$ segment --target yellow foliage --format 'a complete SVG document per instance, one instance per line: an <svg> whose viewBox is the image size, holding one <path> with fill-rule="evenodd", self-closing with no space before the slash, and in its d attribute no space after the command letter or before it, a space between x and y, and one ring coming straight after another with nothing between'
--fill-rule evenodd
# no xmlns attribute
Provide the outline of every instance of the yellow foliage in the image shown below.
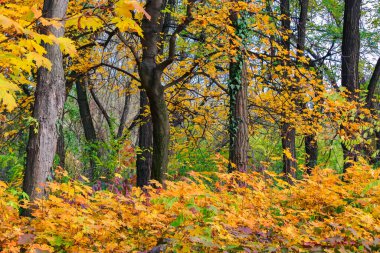
<svg viewBox="0 0 380 253"><path fill-rule="evenodd" d="M122 194L115 194L105 191L94 192L91 188L78 181L70 181L66 183L49 183L50 195L47 199L38 200L31 206L35 207L32 219L21 218L18 213L16 196L11 195L5 182L0 182L0 249L4 252L18 252L21 248L31 252L35 250L78 252L135 252L149 250L159 246L169 252L253 252L280 252L287 249L293 252L342 250L357 252L362 248L379 250L380 218L379 206L380 200L380 171L371 169L366 166L356 166L349 170L342 181L341 176L328 169L317 169L313 175L289 185L273 173L228 174L218 173L190 173L189 178L179 182L167 181L165 189L149 187L144 190L135 188Z"/></svg>

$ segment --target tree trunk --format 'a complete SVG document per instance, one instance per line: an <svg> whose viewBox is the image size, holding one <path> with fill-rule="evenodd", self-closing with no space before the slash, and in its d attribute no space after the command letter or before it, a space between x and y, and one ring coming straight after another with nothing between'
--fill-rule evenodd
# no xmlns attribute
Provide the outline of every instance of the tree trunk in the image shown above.
<svg viewBox="0 0 380 253"><path fill-rule="evenodd" d="M377 154L374 160L374 163L378 166L380 166L380 131L376 131L375 134L376 144L376 148Z"/></svg>
<svg viewBox="0 0 380 253"><path fill-rule="evenodd" d="M308 14L309 0L300 0L300 10L299 21L297 25L297 30L298 34L297 39L297 50L298 50L297 54L298 56L302 56L304 55L306 36L306 27L308 16Z"/></svg>
<svg viewBox="0 0 380 253"><path fill-rule="evenodd" d="M27 148L27 158L26 167L23 185L23 189L29 196L31 200L45 195L44 187L47 180L52 177L52 167L57 144L58 133L57 128L57 121L62 114L65 97L65 82L62 55L59 45L53 43L52 45L44 43L43 45L46 51L45 57L53 64L51 70L42 67L38 69L37 78L37 83L33 113L33 117L37 120L39 126L31 127L29 140ZM43 13L43 18L53 18L58 20L62 20L65 16L68 2L67 0L44 0ZM63 21L60 21L62 25L59 29L52 26L45 27L41 27L41 34L52 34L57 37L62 37L64 34L64 26Z"/></svg>
<svg viewBox="0 0 380 253"><path fill-rule="evenodd" d="M246 172L248 168L248 154L249 144L248 123L247 88L246 75L244 71L240 73L242 79L240 84L241 86L236 94L230 94L230 115L231 113L230 122L230 141L229 160L230 164L233 164L237 167L235 168L230 167L230 169L242 172ZM236 63L230 63L230 76L232 77L238 73L232 74L231 72L237 69ZM231 127L237 128L232 130Z"/></svg>
<svg viewBox="0 0 380 253"><path fill-rule="evenodd" d="M56 153L58 155L59 159L59 166L63 168L65 167L65 152L66 152L65 148L65 144L63 127L64 113L62 113L61 120L58 127L58 137Z"/></svg>
<svg viewBox="0 0 380 253"><path fill-rule="evenodd" d="M283 150L290 153L287 155L284 151L283 157L283 172L289 180L290 183L292 181L291 180L290 176L294 178L296 174L295 173L297 168L296 155L296 146L295 142L296 136L296 132L294 128L288 123L283 123L282 125L281 134L282 144ZM290 154L291 156L292 157L287 156Z"/></svg>
<svg viewBox="0 0 380 253"><path fill-rule="evenodd" d="M296 133L295 128L286 122L287 118L287 115L283 115L283 120L281 128L281 132L282 146L283 150L290 152L291 158L289 155L283 154L283 171L290 182L291 180L289 176L295 177L295 173L297 168L296 155L296 144L295 146ZM286 32L290 30L291 21L290 18L290 4L289 0L281 0L280 3L281 14L287 17L281 20L281 27L283 32ZM290 42L289 38L287 39L282 39L281 44L285 50L290 51ZM287 59L290 60L290 57Z"/></svg>
<svg viewBox="0 0 380 253"><path fill-rule="evenodd" d="M89 149L90 163L90 170L86 174L90 180L94 180L95 173L96 169L96 163L93 157L97 153L97 149L94 146L97 140L97 137L90 110L87 93L86 88L83 83L78 80L76 83L77 99L80 115L83 128L85 137L88 145L90 145Z"/></svg>
<svg viewBox="0 0 380 253"><path fill-rule="evenodd" d="M142 59L139 71L142 87L145 89L149 102L152 119L153 129L153 150L151 178L160 182L163 183L168 164L169 132L169 125L168 112L164 94L164 88L161 83L161 78L163 70L162 68L158 67L156 60L158 54L160 37L161 25L161 11L163 7L163 0L148 0L145 7L147 12L151 17L150 21L147 17L143 18L141 27L143 31L142 45L143 51Z"/></svg>
<svg viewBox="0 0 380 253"><path fill-rule="evenodd" d="M231 63L230 61L229 72L229 79L230 77L228 88L230 100L229 123L229 135L230 139L229 156L229 172L236 170L242 172L246 172L248 168L248 150L249 146L248 127L247 123L248 121L247 94L246 67L244 63L244 56L240 52ZM246 27L244 27L244 16L239 23L238 12L234 12L230 14L230 19L235 29L235 34L238 36L242 35L245 31Z"/></svg>
<svg viewBox="0 0 380 253"><path fill-rule="evenodd" d="M306 163L307 173L310 175L317 164L318 156L318 143L314 134L310 134L305 136L305 145L306 159Z"/></svg>
<svg viewBox="0 0 380 253"><path fill-rule="evenodd" d="M151 173L151 178L160 182L163 183L167 169L168 163L169 139L169 123L168 112L166 104L164 97L164 88L159 86L157 90L151 91L147 91L150 107L152 119L153 129L153 157Z"/></svg>
<svg viewBox="0 0 380 253"><path fill-rule="evenodd" d="M375 96L376 87L378 86L380 82L380 58L379 58L376 65L371 77L368 87L368 91L366 99L366 107L371 110L371 114L373 115L373 118L377 118L379 115L378 109L377 111L376 108L375 104L373 100ZM375 142L376 158L370 160L377 165L380 161L380 133L379 131L375 131ZM378 108L379 104L377 107Z"/></svg>
<svg viewBox="0 0 380 253"><path fill-rule="evenodd" d="M116 138L119 139L122 137L123 137L123 133L125 128L125 125L127 120L130 104L131 98L131 94L127 92L125 95L125 99L124 104L122 115L120 119L120 121L117 133ZM130 87L130 84L129 85Z"/></svg>
<svg viewBox="0 0 380 253"><path fill-rule="evenodd" d="M297 25L298 36L297 37L297 56L300 57L304 56L305 45L306 39L306 27L308 16L309 0L300 0L300 10L299 21ZM318 146L316 136L315 134L307 134L305 137L305 143L306 163L307 173L310 174L315 167L317 163L318 155ZM302 107L307 108L305 103Z"/></svg>
<svg viewBox="0 0 380 253"><path fill-rule="evenodd" d="M342 47L342 55L341 59L342 63L341 78L342 82L342 86L346 88L349 93L349 100L353 101L357 101L358 97L359 81L359 72L360 40L360 35L359 26L360 18L361 0L345 0ZM356 161L358 156L357 147L350 147L343 143L342 146L345 164L344 165L344 171L353 164L351 161ZM348 136L348 138L355 138L352 136ZM345 130L343 126L340 127Z"/></svg>
<svg viewBox="0 0 380 253"><path fill-rule="evenodd" d="M137 154L136 168L137 170L137 186L142 187L148 184L151 177L152 157L153 135L152 123L151 116L143 116L146 112L146 108L149 104L149 102L146 94L143 90L140 93L140 108L141 122L139 128L139 143L140 153Z"/></svg>
<svg viewBox="0 0 380 253"><path fill-rule="evenodd" d="M373 99L374 99L375 92L376 88L379 83L380 77L380 58L379 58L376 65L373 73L372 74L368 87L368 91L366 99L366 104L367 108L372 109L374 109Z"/></svg>

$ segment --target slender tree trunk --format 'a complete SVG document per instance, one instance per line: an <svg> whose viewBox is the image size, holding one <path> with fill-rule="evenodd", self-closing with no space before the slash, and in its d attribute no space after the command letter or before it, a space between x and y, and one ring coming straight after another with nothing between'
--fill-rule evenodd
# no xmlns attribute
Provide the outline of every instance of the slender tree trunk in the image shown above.
<svg viewBox="0 0 380 253"><path fill-rule="evenodd" d="M248 150L249 146L248 129L247 120L248 122L247 93L246 67L244 63L244 57L242 53L239 53L234 60L230 62L229 71L229 79L230 77L228 88L230 100L229 125L229 135L230 139L229 156L229 171L231 172L235 170L243 172L247 171L248 167ZM240 23L237 11L230 14L230 19L235 29L235 34L239 36L243 35L246 28L244 25L244 18L240 18Z"/></svg>
<svg viewBox="0 0 380 253"><path fill-rule="evenodd" d="M288 115L283 115L283 120L281 128L282 147L284 151L286 150L290 153L291 157L290 157L284 153L283 156L283 171L286 175L290 182L290 176L295 177L295 173L297 168L296 155L296 144L295 146L296 132L294 126L286 122ZM287 18L282 19L281 22L282 31L284 32L290 30L291 21L290 18L290 4L289 0L281 0L280 3L281 14ZM282 39L281 42L285 50L290 51L290 39Z"/></svg>
<svg viewBox="0 0 380 253"><path fill-rule="evenodd" d="M342 63L341 77L342 81L342 86L346 88L349 93L349 99L352 101L357 101L358 97L359 81L359 73L358 66L359 68L360 45L360 33L359 28L361 5L361 0L345 0L342 47L342 55L341 59ZM357 147L350 147L344 143L342 143L345 164L344 165L344 172L348 167L352 166L352 161L357 161L358 152ZM350 138L355 138L352 136L347 136ZM345 130L343 126L340 127Z"/></svg>
<svg viewBox="0 0 380 253"><path fill-rule="evenodd" d="M167 169L168 162L169 140L169 123L168 112L166 104L164 97L164 88L159 86L157 90L147 92L149 99L150 108L151 112L153 127L153 154L152 161L151 178L160 182L163 183Z"/></svg>
<svg viewBox="0 0 380 253"><path fill-rule="evenodd" d="M289 176L294 177L295 177L295 173L297 168L296 155L296 146L295 142L296 132L294 128L295 127L290 126L290 124L286 122L282 124L281 133L282 145L283 149L290 153L291 157L290 157L284 153L283 156L283 171L288 179L291 181Z"/></svg>
<svg viewBox="0 0 380 253"><path fill-rule="evenodd" d="M168 162L169 134L169 123L167 106L165 101L164 90L161 80L163 69L159 68L156 60L158 53L158 43L160 40L160 35L161 27L160 22L162 22L161 17L161 11L163 7L163 0L148 0L145 7L148 14L150 14L151 19L144 17L141 25L144 37L141 41L142 42L143 52L139 73L141 78L141 83L146 92L149 102L152 119L153 129L153 154L152 161L151 178L160 182L163 183L165 174L167 170Z"/></svg>
<svg viewBox="0 0 380 253"><path fill-rule="evenodd" d="M62 113L61 120L58 127L58 137L56 154L58 155L59 159L59 166L63 168L65 167L65 151L66 153L65 146L64 133L63 129L63 125L64 113Z"/></svg>
<svg viewBox="0 0 380 253"><path fill-rule="evenodd" d="M122 137L123 137L123 133L125 128L125 125L126 123L129 110L131 98L131 94L127 93L125 94L125 98L124 105L122 115L120 119L120 122L117 133L116 138L119 139Z"/></svg>
<svg viewBox="0 0 380 253"><path fill-rule="evenodd" d="M137 166L137 186L142 187L148 184L151 177L152 156L153 140L153 133L151 116L142 116L146 114L145 108L149 105L149 102L145 91L140 91L140 108L141 122L139 128L139 147L141 151L137 155L136 168Z"/></svg>
<svg viewBox="0 0 380 253"><path fill-rule="evenodd" d="M306 36L306 27L308 16L308 12L309 0L300 0L300 12L299 21L297 25L297 30L298 34L297 39L297 50L298 50L297 54L298 56L302 56L304 55Z"/></svg>
<svg viewBox="0 0 380 253"><path fill-rule="evenodd" d="M86 174L91 180L95 180L94 179L96 168L96 163L93 157L97 152L97 149L93 145L97 142L97 137L90 110L87 93L84 83L78 80L76 83L77 97L78 105L81 119L85 137L87 142L90 146L89 148L90 164L90 168Z"/></svg>
<svg viewBox="0 0 380 253"><path fill-rule="evenodd" d="M366 107L371 110L371 114L375 116L373 117L376 118L379 116L379 112L376 108L374 101L373 101L376 89L380 82L380 57L377 62L368 85L368 91L366 99ZM380 133L379 131L375 131L375 143L376 157L373 159L371 159L373 163L377 164L380 163ZM379 106L378 104L377 107Z"/></svg>
<svg viewBox="0 0 380 253"><path fill-rule="evenodd" d="M65 167L66 152L64 130L63 124L65 115L64 110L63 111L59 125L59 135L57 143L57 147L56 154L58 155L59 159L59 166L63 168ZM70 93L72 86L71 82L67 83L66 81L66 93L64 103L65 104L67 100L68 94Z"/></svg>
<svg viewBox="0 0 380 253"><path fill-rule="evenodd" d="M374 107L373 101L374 97L376 88L378 86L380 79L380 57L377 62L374 70L370 79L368 87L368 91L366 99L366 104L367 108L372 109L373 111Z"/></svg>
<svg viewBox="0 0 380 253"><path fill-rule="evenodd" d="M310 175L317 164L318 158L318 143L316 139L316 135L314 134L309 134L305 136L305 145L306 159L306 163L307 173Z"/></svg>
<svg viewBox="0 0 380 253"><path fill-rule="evenodd" d="M297 56L300 57L304 56L305 45L306 39L306 27L308 16L309 0L300 0L300 10L299 21L297 25L298 36L297 37ZM318 146L316 136L315 134L307 134L305 137L305 143L306 163L307 173L310 174L316 165L318 157ZM308 107L304 103L303 108Z"/></svg>
<svg viewBox="0 0 380 253"><path fill-rule="evenodd" d="M52 169L54 157L56 150L58 134L57 125L57 120L61 118L65 97L65 82L62 55L59 45L55 44L43 44L46 51L45 57L53 64L51 70L42 67L38 69L37 79L37 83L33 113L33 117L37 120L39 126L31 127L29 140L27 148L27 158L26 167L23 185L23 189L29 196L31 200L45 195L44 187L47 180L52 177ZM68 1L66 0L44 0L43 13L43 18L52 18L61 20L65 17ZM52 34L57 37L62 37L64 34L64 25L62 20L62 26L58 28L51 26L41 28L41 34Z"/></svg>
<svg viewBox="0 0 380 253"><path fill-rule="evenodd" d="M377 154L374 160L375 161L373 162L379 166L380 166L380 131L376 131L375 133L376 147Z"/></svg>

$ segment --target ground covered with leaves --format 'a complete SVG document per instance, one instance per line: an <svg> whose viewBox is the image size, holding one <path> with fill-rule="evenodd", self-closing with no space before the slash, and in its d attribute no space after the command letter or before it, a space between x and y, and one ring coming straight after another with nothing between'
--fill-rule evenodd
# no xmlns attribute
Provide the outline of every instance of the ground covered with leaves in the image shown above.
<svg viewBox="0 0 380 253"><path fill-rule="evenodd" d="M278 176L270 173L231 174L217 173L190 173L188 178L175 182L167 181L165 189L157 187L124 189L117 185L106 190L95 190L84 181L66 179L49 184L49 198L39 200L34 203L33 219L19 216L20 208L24 206L18 192L4 182L0 182L0 252L203 252L380 252L380 170L374 170L366 166L355 166L343 176L327 169L316 170L313 175L289 185Z"/></svg>

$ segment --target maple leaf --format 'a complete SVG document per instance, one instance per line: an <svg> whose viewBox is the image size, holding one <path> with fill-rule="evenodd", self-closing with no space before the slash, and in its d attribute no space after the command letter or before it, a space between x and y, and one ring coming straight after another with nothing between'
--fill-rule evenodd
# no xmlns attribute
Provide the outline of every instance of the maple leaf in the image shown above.
<svg viewBox="0 0 380 253"><path fill-rule="evenodd" d="M52 64L48 59L41 55L37 53L33 52L29 52L26 56L27 60L31 62L33 61L35 62L37 67L44 67L49 70L51 70Z"/></svg>
<svg viewBox="0 0 380 253"><path fill-rule="evenodd" d="M8 110L11 111L16 107L17 107L17 104L15 99L13 95L14 92L20 90L18 86L8 81L0 74L0 100L1 100L3 104L5 104Z"/></svg>

